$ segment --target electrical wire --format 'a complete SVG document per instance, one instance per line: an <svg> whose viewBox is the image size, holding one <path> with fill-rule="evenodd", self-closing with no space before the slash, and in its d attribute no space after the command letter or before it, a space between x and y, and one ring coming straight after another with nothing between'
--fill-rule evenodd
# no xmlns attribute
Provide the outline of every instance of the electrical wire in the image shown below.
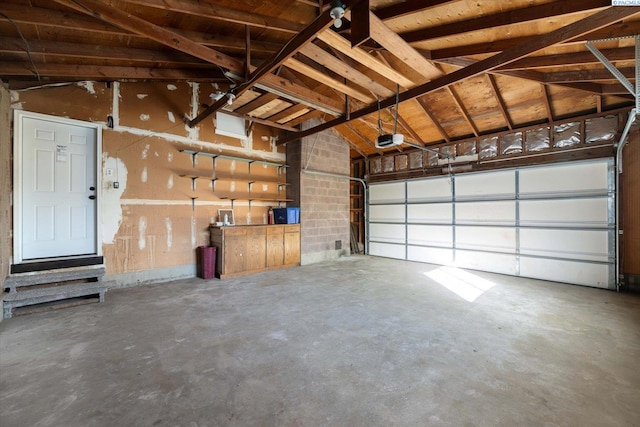
<svg viewBox="0 0 640 427"><path fill-rule="evenodd" d="M0 15L1 15L5 18L14 26L25 45L25 51L32 66L38 79L38 82L41 82L41 77L38 69L31 55L31 51L30 46L28 42L13 19L8 16L4 13L0 11Z"/></svg>

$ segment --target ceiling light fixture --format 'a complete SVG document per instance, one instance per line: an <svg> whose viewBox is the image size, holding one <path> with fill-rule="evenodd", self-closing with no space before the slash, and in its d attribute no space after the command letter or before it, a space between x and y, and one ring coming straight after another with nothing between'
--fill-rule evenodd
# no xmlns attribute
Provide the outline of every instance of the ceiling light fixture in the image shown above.
<svg viewBox="0 0 640 427"><path fill-rule="evenodd" d="M343 18L345 14L345 6L339 1L332 1L332 8L330 12L330 16L334 19L334 24L332 25L336 28L340 28L343 22L341 18Z"/></svg>

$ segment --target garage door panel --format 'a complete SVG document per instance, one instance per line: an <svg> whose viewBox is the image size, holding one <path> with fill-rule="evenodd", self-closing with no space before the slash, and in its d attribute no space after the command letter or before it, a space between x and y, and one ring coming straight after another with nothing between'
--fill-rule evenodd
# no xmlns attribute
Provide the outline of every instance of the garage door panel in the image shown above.
<svg viewBox="0 0 640 427"><path fill-rule="evenodd" d="M453 226L421 225L408 225L408 244L430 246L453 247Z"/></svg>
<svg viewBox="0 0 640 427"><path fill-rule="evenodd" d="M502 252L508 252L515 253L516 243L516 229L508 227L486 227L456 226L456 248Z"/></svg>
<svg viewBox="0 0 640 427"><path fill-rule="evenodd" d="M407 206L407 221L410 223L419 223L442 224L451 224L453 220L453 212L451 203L435 203L433 204L411 204Z"/></svg>
<svg viewBox="0 0 640 427"><path fill-rule="evenodd" d="M405 245L398 245L383 243L371 242L369 247L370 255L398 259L405 259Z"/></svg>
<svg viewBox="0 0 640 427"><path fill-rule="evenodd" d="M610 270L612 266L608 264L596 263L589 263L565 260L556 260L540 258L520 257L520 276L579 285L602 288L614 289L616 287L609 284L611 280Z"/></svg>
<svg viewBox="0 0 640 427"><path fill-rule="evenodd" d="M607 162L597 161L599 162L588 162L577 164L566 164L540 167L524 168L519 171L519 191L521 197L548 195L573 195L606 194L609 187L609 174Z"/></svg>
<svg viewBox="0 0 640 427"><path fill-rule="evenodd" d="M409 245L408 248L407 260L443 265L451 265L453 262L453 249L427 247L413 246Z"/></svg>
<svg viewBox="0 0 640 427"><path fill-rule="evenodd" d="M393 243L397 243L404 244L406 239L405 238L405 225L389 224L370 224L369 230L370 236L370 241Z"/></svg>
<svg viewBox="0 0 640 427"><path fill-rule="evenodd" d="M369 217L371 221L376 222L382 222L405 223L405 205L403 204L401 205L375 205L370 207L369 213Z"/></svg>
<svg viewBox="0 0 640 427"><path fill-rule="evenodd" d="M505 254L481 252L473 251L457 250L455 254L455 266L459 267L492 272L510 275L518 275L516 254Z"/></svg>
<svg viewBox="0 0 640 427"><path fill-rule="evenodd" d="M461 203L456 205L456 222L459 224L480 224L503 225L516 225L516 201L492 201L490 202L473 202Z"/></svg>
<svg viewBox="0 0 640 427"><path fill-rule="evenodd" d="M455 187L455 196L457 200L482 199L494 199L515 198L516 189L515 170L504 171L477 173L456 176Z"/></svg>
<svg viewBox="0 0 640 427"><path fill-rule="evenodd" d="M522 229L520 232L520 254L541 256L553 258L563 258L580 260L608 262L609 256L609 234L608 230L570 230L548 229Z"/></svg>
<svg viewBox="0 0 640 427"><path fill-rule="evenodd" d="M410 202L423 202L444 201L448 201L452 200L451 181L449 177L444 178L434 178L427 180L423 180L407 181L407 200Z"/></svg>
<svg viewBox="0 0 640 427"><path fill-rule="evenodd" d="M395 183L375 184L370 186L369 191L369 200L371 204L382 203L405 203L405 182L393 182Z"/></svg>
<svg viewBox="0 0 640 427"><path fill-rule="evenodd" d="M609 200L603 196L598 198L580 198L548 200L524 200L520 202L520 225L525 226L549 226L572 227L607 227L609 223Z"/></svg>

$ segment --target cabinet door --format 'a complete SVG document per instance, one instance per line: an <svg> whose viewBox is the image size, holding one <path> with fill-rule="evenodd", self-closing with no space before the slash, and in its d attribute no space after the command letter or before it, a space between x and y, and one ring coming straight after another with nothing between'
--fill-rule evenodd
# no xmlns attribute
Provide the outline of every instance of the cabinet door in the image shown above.
<svg viewBox="0 0 640 427"><path fill-rule="evenodd" d="M223 274L231 274L246 271L245 263L247 244L247 237L243 235L238 236L226 236L224 247L224 259Z"/></svg>
<svg viewBox="0 0 640 427"><path fill-rule="evenodd" d="M294 232L284 232L284 265L298 265L300 262L300 231Z"/></svg>
<svg viewBox="0 0 640 427"><path fill-rule="evenodd" d="M281 227L274 227L274 230L269 229L267 236L267 267L273 267L282 266L284 263L284 235L283 231Z"/></svg>
<svg viewBox="0 0 640 427"><path fill-rule="evenodd" d="M247 251L245 259L245 267L247 271L262 269L264 269L266 264L266 233L264 228L262 227L256 229L252 229L247 232Z"/></svg>

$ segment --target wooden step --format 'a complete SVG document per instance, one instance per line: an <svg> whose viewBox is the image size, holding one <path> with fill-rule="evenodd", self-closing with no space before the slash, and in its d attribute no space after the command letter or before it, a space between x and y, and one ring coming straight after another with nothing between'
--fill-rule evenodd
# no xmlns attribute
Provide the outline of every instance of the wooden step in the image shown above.
<svg viewBox="0 0 640 427"><path fill-rule="evenodd" d="M107 292L110 281L104 281L100 282L92 282L53 286L19 291L5 294L3 298L3 318L12 318L12 310L16 308L50 302L95 295L99 298L99 302L103 302L105 293Z"/></svg>
<svg viewBox="0 0 640 427"><path fill-rule="evenodd" d="M59 269L12 274L6 278L3 288L11 293L15 293L18 288L45 284L87 279L100 282L105 274L105 269L104 265L87 266Z"/></svg>

